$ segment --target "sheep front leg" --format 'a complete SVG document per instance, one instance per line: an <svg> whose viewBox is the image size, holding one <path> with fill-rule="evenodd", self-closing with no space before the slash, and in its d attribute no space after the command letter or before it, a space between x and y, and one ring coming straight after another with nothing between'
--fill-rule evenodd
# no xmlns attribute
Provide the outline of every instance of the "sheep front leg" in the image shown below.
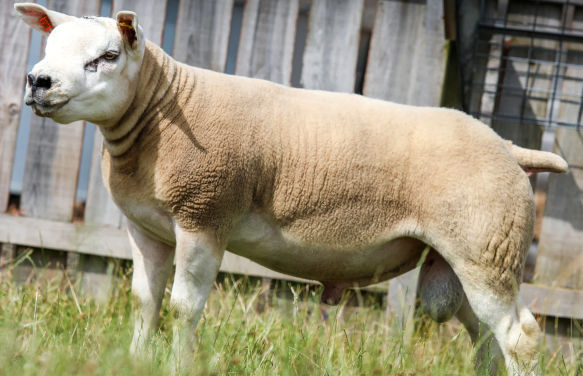
<svg viewBox="0 0 583 376"><path fill-rule="evenodd" d="M142 352L152 332L156 327L167 281L172 270L174 251L173 247L155 240L144 234L132 222L128 221L128 232L133 258L132 292L136 309L134 328L134 334L130 350L133 354Z"/></svg>
<svg viewBox="0 0 583 376"><path fill-rule="evenodd" d="M217 276L224 252L224 247L219 244L214 232L208 231L186 232L177 227L175 232L177 244L176 249L176 272L171 297L171 307L175 310L175 314L178 319L174 329L173 348L176 358L176 366L180 368L185 365L185 360L191 359L187 354L192 351L194 336L194 331L202 313L206 301Z"/></svg>

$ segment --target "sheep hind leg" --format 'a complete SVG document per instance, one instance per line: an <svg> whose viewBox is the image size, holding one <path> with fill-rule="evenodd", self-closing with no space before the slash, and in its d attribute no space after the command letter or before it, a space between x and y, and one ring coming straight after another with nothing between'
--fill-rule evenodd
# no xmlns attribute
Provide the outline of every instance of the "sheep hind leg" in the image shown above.
<svg viewBox="0 0 583 376"><path fill-rule="evenodd" d="M524 304L516 288L511 292L494 291L490 288L491 284L485 283L476 284L475 276L473 282L460 276L469 305L460 315L460 321L464 322L461 317L468 322L468 326L475 332L476 323L472 316L476 317L479 322L484 324L489 328L496 338L500 351L504 357L509 375L521 375L532 374L535 369L539 348L541 332L537 322L531 313ZM489 274L494 278L495 271L491 270ZM470 308L474 315L469 314ZM490 350L495 347L491 345Z"/></svg>
<svg viewBox="0 0 583 376"><path fill-rule="evenodd" d="M485 374L496 375L498 371L498 365L503 357L499 344L488 327L478 319L464 294L462 305L455 315L458 320L462 323L468 332L474 347L475 355L475 368L477 374Z"/></svg>

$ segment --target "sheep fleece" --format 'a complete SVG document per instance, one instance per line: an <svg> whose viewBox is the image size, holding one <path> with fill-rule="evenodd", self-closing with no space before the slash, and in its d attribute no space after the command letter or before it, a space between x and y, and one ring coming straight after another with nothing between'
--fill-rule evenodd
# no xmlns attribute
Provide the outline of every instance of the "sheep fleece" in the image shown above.
<svg viewBox="0 0 583 376"><path fill-rule="evenodd" d="M459 275L462 264L465 274L483 275L484 268L498 271L491 287L504 294L521 280L525 243L532 239L534 206L529 181L507 144L486 125L456 110L402 105L354 95L290 88L260 80L223 75L177 63L151 42L147 42L135 99L116 127L103 129L105 137L102 159L104 180L115 202L122 206L133 199L146 200L172 214L180 227L186 230L213 228L221 244L226 244L229 230L249 208L257 208L278 224L283 231L304 242L356 249L375 242L378 238L414 237L434 246Z"/></svg>

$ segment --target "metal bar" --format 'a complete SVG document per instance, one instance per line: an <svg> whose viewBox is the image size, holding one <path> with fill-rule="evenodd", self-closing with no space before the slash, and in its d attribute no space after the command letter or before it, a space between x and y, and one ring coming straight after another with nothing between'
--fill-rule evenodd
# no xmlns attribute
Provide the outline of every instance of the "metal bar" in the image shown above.
<svg viewBox="0 0 583 376"><path fill-rule="evenodd" d="M480 0L480 6L479 17L476 26L474 38L474 52L472 60L473 63L471 73L469 78L469 82L473 82L475 75L476 67L478 56L478 47L479 37L480 33L478 25L480 21L480 18L484 15L485 3L486 0ZM470 98L466 100L466 94L465 92L466 88L464 78L462 73L463 69L462 61L459 59L460 71L460 80L462 88L462 106L465 112L469 112L472 100L471 95L471 89L468 97ZM456 13L459 13L459 7L459 2L465 0L457 0L456 5ZM461 29L460 24L458 21L458 25L457 29L459 34ZM459 14L457 20L459 21ZM458 41L462 39L459 37Z"/></svg>
<svg viewBox="0 0 583 376"><path fill-rule="evenodd" d="M521 106L521 110L520 114L521 123L524 116L525 106L527 93L529 89L529 81L530 71L532 64L527 64L527 70L525 80L523 95ZM538 12L540 4L541 3L537 0L535 11L533 26L532 31L534 32L536 28L536 24L538 16ZM530 47L528 50L528 55L527 60L530 61L532 57L532 51L534 43L534 38L530 38Z"/></svg>
<svg viewBox="0 0 583 376"><path fill-rule="evenodd" d="M496 85L496 88L500 88L519 91L523 91L524 88L522 86L502 85L474 82L471 86L484 87L488 86L491 87ZM537 93L546 94L550 94L553 92L552 89L532 88L529 91ZM558 96L567 96L580 98L580 95L576 93L562 92L554 92ZM559 101L565 101L567 100L559 99Z"/></svg>
<svg viewBox="0 0 583 376"><path fill-rule="evenodd" d="M576 77L564 75L565 74L560 74L559 77L565 81L582 82L583 78ZM553 76L545 73L531 73L530 77L534 78L551 79L552 77ZM517 76L521 77L521 76L525 75L526 71L516 71L515 69L514 74L515 72ZM483 66L478 66L477 69L494 70L496 70L492 68L490 68ZM572 94L575 95L579 96L579 94ZM474 80L473 84L477 82L475 81Z"/></svg>
<svg viewBox="0 0 583 376"><path fill-rule="evenodd" d="M541 26L531 22L524 21L508 20L508 25L520 28L527 30L532 26L536 25L538 28L551 29L556 29L558 33L562 30L562 26L548 25L543 25ZM486 18L482 20L482 25L495 25L502 19L496 18ZM569 27L564 29L570 32L579 31L583 31L582 28ZM533 31L538 32L538 29ZM493 22L487 22L491 20ZM537 1L533 0L531 1Z"/></svg>
<svg viewBox="0 0 583 376"><path fill-rule="evenodd" d="M502 26L479 23L480 32L481 31L492 34L499 34L522 37L555 40L562 40L568 42L582 43L583 38L583 33L563 34L565 33L550 31L533 31L529 29L511 26L501 27Z"/></svg>
<svg viewBox="0 0 583 376"><path fill-rule="evenodd" d="M502 85L504 81L505 75L501 68L506 66L507 61L504 60L505 53L507 48L505 42L507 25L508 15L508 8L509 0L499 0L498 5L499 9L498 10L504 14L504 19L501 40L501 45L499 61L498 74L498 78L497 80L498 86ZM494 111L496 112L500 105L500 100L502 95L502 91L499 86L494 99Z"/></svg>
<svg viewBox="0 0 583 376"><path fill-rule="evenodd" d="M531 63L535 64L548 65L552 65L554 66L558 63L555 61L553 62L545 60L540 60L534 59L529 62L526 58L510 57L506 57L503 59L512 62ZM583 65L566 63L560 63L559 66L561 67L565 67L579 69L583 69ZM480 58L481 57L487 57L494 58L498 59L498 57L491 55L481 54Z"/></svg>
<svg viewBox="0 0 583 376"><path fill-rule="evenodd" d="M477 118L483 117L495 120L506 121L517 121L516 117L500 114L492 114L477 112L470 112L469 114ZM525 117L523 123L527 124L540 125L544 125L548 122L546 118L537 118ZM578 124L567 122L561 121L557 121L549 128L555 128L558 126L568 127L572 128L576 128Z"/></svg>
<svg viewBox="0 0 583 376"><path fill-rule="evenodd" d="M573 26L574 5L579 1L583 6L583 0L522 0L537 4L531 14L532 18L512 20L514 13L508 7L508 1L499 1L498 6L498 16L486 17L484 1L482 0L477 35L475 41L475 64L472 70L471 90L469 96L480 95L495 95L495 103L493 109L473 109L472 115L484 118L540 125L548 127L564 126L580 129L583 116L583 84L580 93L561 91L563 84L569 82L577 84L583 83L583 77L573 77L581 74L576 70L583 70L583 64L568 63L573 58L582 58L583 54L578 47L570 44L577 44L583 47L583 28ZM542 6L547 3L564 5L559 25L546 25L541 21L545 12ZM519 111L508 111L520 113L510 115L499 113L502 97L522 98ZM526 112L527 101L544 101L548 103L547 109L539 108L545 113L528 116ZM476 82L473 77L495 71L499 77L496 83ZM559 120L557 114L566 106L578 108L576 120L574 112L570 118ZM511 85L505 82L505 75L511 71L521 82L517 85ZM536 46L537 40L553 40L558 42L555 48ZM534 80L550 80L550 87L532 88ZM490 53L481 49L487 46L491 48L500 48L500 53ZM534 67L542 68L552 65L548 73L542 73ZM510 63L523 67L523 70L510 70ZM505 41L509 36L521 38L514 39L511 46ZM543 57L551 53L550 60L541 60L539 56ZM483 63L483 59L490 60L490 64ZM492 62L499 66L493 68ZM497 64L494 59L501 59Z"/></svg>
<svg viewBox="0 0 583 376"><path fill-rule="evenodd" d="M557 52L557 65L555 66L553 82L553 90L551 94L550 105L550 111L549 111L547 127L553 122L553 114L555 105L555 101L557 86L559 81L558 76L563 53L563 47L564 39L562 38L559 41L559 48ZM563 13L562 22L563 26L562 33L563 38L565 35L565 28L567 21L569 10L569 4L570 0L567 0L565 5L563 7Z"/></svg>
<svg viewBox="0 0 583 376"><path fill-rule="evenodd" d="M472 93L487 94L492 94L492 95L496 93L496 91L488 90L482 90L474 89L473 88ZM550 98L546 97L526 96L528 97L526 98L530 100L543 101L548 101L549 99ZM579 103L578 101L572 100L561 99L560 102L565 104L569 104L578 105ZM504 96L509 97L522 97L522 93L504 93Z"/></svg>

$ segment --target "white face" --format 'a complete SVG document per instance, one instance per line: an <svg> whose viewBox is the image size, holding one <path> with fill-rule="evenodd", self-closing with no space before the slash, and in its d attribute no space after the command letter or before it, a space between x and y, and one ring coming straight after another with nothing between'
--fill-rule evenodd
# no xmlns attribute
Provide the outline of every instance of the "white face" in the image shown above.
<svg viewBox="0 0 583 376"><path fill-rule="evenodd" d="M102 125L112 124L122 116L133 99L144 50L144 40L142 36L140 43L133 43L133 48L122 35L115 20L107 18L75 18L62 15L68 19L56 25L58 19L51 24L54 28L49 30L44 59L37 63L27 77L25 103L31 107L36 115L50 118L59 123L69 123L79 120L86 120ZM48 13L54 21L56 12ZM28 19L22 18L38 30Z"/></svg>

